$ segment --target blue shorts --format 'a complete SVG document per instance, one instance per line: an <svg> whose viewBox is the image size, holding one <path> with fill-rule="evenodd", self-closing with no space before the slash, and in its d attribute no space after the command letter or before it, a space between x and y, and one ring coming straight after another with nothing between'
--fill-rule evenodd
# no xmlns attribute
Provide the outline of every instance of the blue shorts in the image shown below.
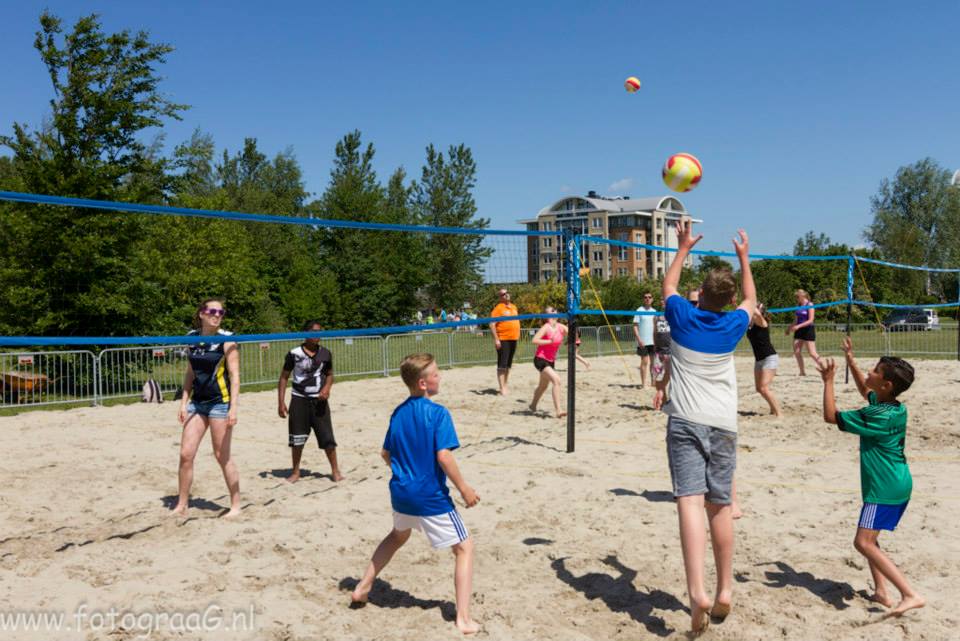
<svg viewBox="0 0 960 641"><path fill-rule="evenodd" d="M858 524L858 527L872 530L895 530L906 509L908 502L897 505L892 505L872 503L864 503L861 512Z"/></svg>
<svg viewBox="0 0 960 641"><path fill-rule="evenodd" d="M198 414L208 418L221 419L227 418L229 409L229 403L223 403L214 401L208 402L200 402L196 403L192 401L188 404L187 410L188 414Z"/></svg>

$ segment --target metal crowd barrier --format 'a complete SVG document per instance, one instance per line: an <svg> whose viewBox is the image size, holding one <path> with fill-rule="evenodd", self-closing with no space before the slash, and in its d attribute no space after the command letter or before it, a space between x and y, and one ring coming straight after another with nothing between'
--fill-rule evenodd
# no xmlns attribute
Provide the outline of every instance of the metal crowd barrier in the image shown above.
<svg viewBox="0 0 960 641"><path fill-rule="evenodd" d="M0 353L0 408L82 403L95 405L110 399L140 397L145 381L154 379L167 400L181 387L186 366L187 346L140 346L104 349L98 355L90 351L45 351ZM398 371L402 357L412 352L427 351L433 353L442 367L495 364L496 356L489 328L466 331L427 331L414 334L327 339L321 343L333 354L335 375L344 377L378 375L387 376ZM936 329L921 325L905 325L882 331L874 323L852 324L850 328L857 356L899 355L905 357L956 358L958 324L948 321ZM241 386L272 384L278 380L286 353L300 341L281 340L241 345ZM632 323L609 326L581 326L581 353L586 357L622 354L636 358ZM841 355L846 326L842 323L816 323L818 352L828 355ZM792 336L786 335L787 324L770 324L771 340L782 357L792 355ZM530 341L536 328L523 329L514 362L531 362L536 348ZM746 338L738 344L736 353L745 357L752 353ZM557 358L566 359L566 349L561 349Z"/></svg>
<svg viewBox="0 0 960 641"><path fill-rule="evenodd" d="M79 402L95 403L97 394L98 366L96 355L89 351L51 351L38 352L0 353L0 407L10 407L37 406Z"/></svg>

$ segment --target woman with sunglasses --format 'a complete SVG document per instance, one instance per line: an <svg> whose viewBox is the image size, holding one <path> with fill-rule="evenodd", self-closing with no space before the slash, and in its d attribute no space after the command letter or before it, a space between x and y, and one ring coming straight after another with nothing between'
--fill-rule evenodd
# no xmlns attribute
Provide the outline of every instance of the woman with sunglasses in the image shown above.
<svg viewBox="0 0 960 641"><path fill-rule="evenodd" d="M183 426L179 463L179 497L173 513L180 516L186 516L193 476L194 460L203 436L209 426L214 454L221 467L230 495L231 505L226 517L235 517L240 511L238 471L231 455L231 440L232 428L237 422L237 407L239 392L239 353L237 342L201 343L190 345L189 359L183 386L183 394L178 417ZM232 333L219 328L226 311L220 299L206 299L199 307L194 317L194 328L188 336L228 336Z"/></svg>

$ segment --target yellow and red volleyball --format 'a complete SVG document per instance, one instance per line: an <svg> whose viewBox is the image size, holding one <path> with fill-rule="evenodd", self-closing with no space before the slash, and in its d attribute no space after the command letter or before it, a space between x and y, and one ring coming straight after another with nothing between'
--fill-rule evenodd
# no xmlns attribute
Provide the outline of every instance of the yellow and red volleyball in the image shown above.
<svg viewBox="0 0 960 641"><path fill-rule="evenodd" d="M697 186L702 177L702 167L700 161L690 153L678 153L669 157L663 167L662 176L664 184L670 189L677 192L689 192Z"/></svg>
<svg viewBox="0 0 960 641"><path fill-rule="evenodd" d="M635 77L629 77L624 81L624 86L627 92L632 93L636 92L640 88L641 84L639 79Z"/></svg>

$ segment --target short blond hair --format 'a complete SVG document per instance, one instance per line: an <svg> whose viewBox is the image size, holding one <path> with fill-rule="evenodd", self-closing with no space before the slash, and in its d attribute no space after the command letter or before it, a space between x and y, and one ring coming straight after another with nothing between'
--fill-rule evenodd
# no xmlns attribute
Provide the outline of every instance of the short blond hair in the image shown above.
<svg viewBox="0 0 960 641"><path fill-rule="evenodd" d="M415 353L406 356L402 361L400 365L400 370L401 378L408 387L412 389L416 387L419 380L423 377L423 373L429 366L435 362L434 355L427 353Z"/></svg>
<svg viewBox="0 0 960 641"><path fill-rule="evenodd" d="M721 309L732 301L737 293L737 282L732 270L724 269L713 269L707 275L702 286L702 299L700 303L701 308Z"/></svg>

